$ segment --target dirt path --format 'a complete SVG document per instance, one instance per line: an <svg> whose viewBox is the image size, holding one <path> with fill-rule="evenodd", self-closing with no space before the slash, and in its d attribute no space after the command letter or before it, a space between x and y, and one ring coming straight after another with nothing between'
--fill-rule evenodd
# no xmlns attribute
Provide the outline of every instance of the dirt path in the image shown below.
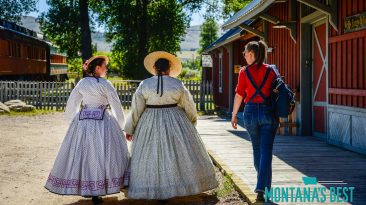
<svg viewBox="0 0 366 205"><path fill-rule="evenodd" d="M28 116L12 116L0 115L0 205L9 205L30 204L34 205L53 204L71 204L86 205L92 204L89 199L85 199L77 196L60 196L50 193L43 187L63 139L68 126L63 117L63 113L53 113L48 115ZM213 191L190 197L182 197L169 200L169 204L243 204L244 202L239 198L237 193L234 192L223 198L217 198ZM113 204L158 204L158 201L142 201L125 199L123 193L107 196L104 200L106 205ZM223 177L218 173L219 178Z"/></svg>

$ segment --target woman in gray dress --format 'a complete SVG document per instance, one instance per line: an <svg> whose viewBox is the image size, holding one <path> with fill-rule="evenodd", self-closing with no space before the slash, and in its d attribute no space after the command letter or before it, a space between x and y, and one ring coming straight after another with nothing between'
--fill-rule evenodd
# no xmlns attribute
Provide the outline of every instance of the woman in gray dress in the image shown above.
<svg viewBox="0 0 366 205"><path fill-rule="evenodd" d="M78 195L88 197L92 197L92 201L97 204L102 202L101 196L117 193L123 188L129 161L129 156L127 143L124 137L123 129L125 124L125 119L122 107L116 91L111 82L103 78L106 76L108 60L108 56L96 56L89 59L85 65L87 76L79 81L69 96L66 107L65 115L71 124L64 139L56 159L45 186L50 192L62 195Z"/></svg>
<svg viewBox="0 0 366 205"><path fill-rule="evenodd" d="M127 139L132 141L131 175L128 193L128 197L134 199L154 199L163 200L178 196L195 195L217 187L218 183L215 177L215 171L212 163L197 131L194 126L197 120L197 116L195 104L190 93L185 87L182 82L173 77L178 76L182 67L178 58L171 54L161 51L150 53L145 59L144 64L147 70L154 76L141 82L134 95L132 103L132 110L130 115L127 119L125 129Z"/></svg>

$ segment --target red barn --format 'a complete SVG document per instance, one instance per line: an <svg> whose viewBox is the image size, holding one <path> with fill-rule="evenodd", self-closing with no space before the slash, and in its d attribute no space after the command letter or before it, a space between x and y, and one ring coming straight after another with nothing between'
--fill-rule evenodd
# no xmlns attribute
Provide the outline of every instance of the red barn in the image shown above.
<svg viewBox="0 0 366 205"><path fill-rule="evenodd" d="M246 42L263 39L269 45L267 63L276 64L286 81L296 93L297 99L297 107L294 115L297 128L297 134L317 137L330 143L339 146L361 153L366 153L366 110L366 53L366 2L362 0L349 1L345 0L253 0L224 24L222 28L228 31L204 51L210 53L213 59L212 77L214 89L214 102L216 106L231 113L238 73L238 68L246 64L242 54Z"/></svg>

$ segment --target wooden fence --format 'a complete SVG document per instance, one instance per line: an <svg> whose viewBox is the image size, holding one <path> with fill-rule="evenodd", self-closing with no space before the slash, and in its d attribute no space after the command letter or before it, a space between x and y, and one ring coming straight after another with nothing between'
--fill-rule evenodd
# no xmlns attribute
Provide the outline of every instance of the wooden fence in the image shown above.
<svg viewBox="0 0 366 205"><path fill-rule="evenodd" d="M15 99L20 99L28 104L33 105L38 109L49 109L64 110L69 96L75 84L71 82L42 82L20 81L0 81L0 102L4 102ZM183 82L192 95L197 107L197 111L214 111L212 92L212 82L188 81L183 81ZM121 102L124 109L130 109L133 94L141 81L125 80L123 81L114 82L113 84L116 89Z"/></svg>

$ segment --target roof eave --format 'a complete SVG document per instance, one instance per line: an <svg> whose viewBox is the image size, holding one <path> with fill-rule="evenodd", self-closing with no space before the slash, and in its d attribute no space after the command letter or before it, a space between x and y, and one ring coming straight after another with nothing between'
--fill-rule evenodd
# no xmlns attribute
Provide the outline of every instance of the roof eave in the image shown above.
<svg viewBox="0 0 366 205"><path fill-rule="evenodd" d="M276 1L274 0L265 0L267 1L263 1L263 3L251 10L245 14L239 17L235 20L229 23L223 25L222 28L224 30L230 29L238 26L244 22L248 20L253 18L261 12L265 10L267 8L273 3Z"/></svg>
<svg viewBox="0 0 366 205"><path fill-rule="evenodd" d="M240 32L227 39L219 43L218 44L211 47L203 51L204 52L209 52L214 50L222 46L232 42L233 41L234 41L240 38L241 34L240 36Z"/></svg>

